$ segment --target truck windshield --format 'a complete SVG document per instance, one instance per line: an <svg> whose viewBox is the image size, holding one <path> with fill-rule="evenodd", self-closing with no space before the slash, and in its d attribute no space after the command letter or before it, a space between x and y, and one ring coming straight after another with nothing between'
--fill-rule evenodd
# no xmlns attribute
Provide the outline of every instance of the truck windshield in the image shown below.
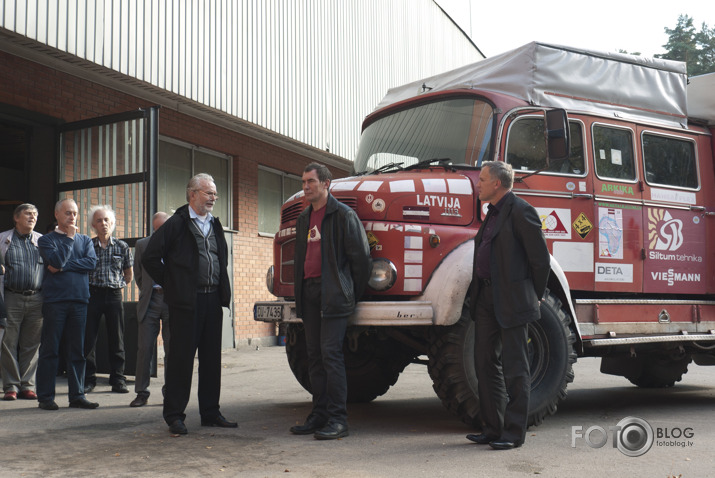
<svg viewBox="0 0 715 478"><path fill-rule="evenodd" d="M471 98L458 98L434 102L407 109L378 120L370 125L364 130L354 164L355 173L370 173L379 169L383 171L407 167L422 161L434 158L448 158L442 164L479 166L484 158L489 158L493 123L493 110L490 104Z"/></svg>

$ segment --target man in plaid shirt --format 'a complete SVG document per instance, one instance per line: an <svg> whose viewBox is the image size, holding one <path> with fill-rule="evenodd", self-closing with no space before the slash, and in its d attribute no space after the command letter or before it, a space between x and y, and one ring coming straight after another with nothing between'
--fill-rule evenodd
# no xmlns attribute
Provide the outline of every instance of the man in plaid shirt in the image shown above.
<svg viewBox="0 0 715 478"><path fill-rule="evenodd" d="M109 383L112 387L112 391L118 393L128 393L124 371L125 361L124 338L124 316L122 300L122 290L132 279L133 258L129 247L126 242L116 239L111 236L115 228L116 221L114 212L109 205L92 206L89 213L90 222L97 235L92 241L98 260L96 269L90 274L89 281L90 296L87 312L87 319L84 349L86 364L84 392L89 394L97 385L96 370L96 355L95 350L101 316L104 315L107 333L110 371Z"/></svg>

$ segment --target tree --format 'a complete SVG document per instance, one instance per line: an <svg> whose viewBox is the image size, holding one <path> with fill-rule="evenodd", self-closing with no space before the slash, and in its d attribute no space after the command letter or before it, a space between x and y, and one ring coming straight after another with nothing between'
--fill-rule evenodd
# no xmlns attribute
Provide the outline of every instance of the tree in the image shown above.
<svg viewBox="0 0 715 478"><path fill-rule="evenodd" d="M668 41L663 47L668 53L655 55L656 58L660 58L686 62L688 76L693 76L715 71L715 29L711 29L703 22L701 31L697 33L693 23L693 19L687 15L679 15L677 24L674 29L664 28L665 32L669 37Z"/></svg>
<svg viewBox="0 0 715 478"><path fill-rule="evenodd" d="M697 71L692 71L692 76L703 74L715 71L715 28L710 28L703 22L701 31L697 33L695 38L699 51L699 59Z"/></svg>

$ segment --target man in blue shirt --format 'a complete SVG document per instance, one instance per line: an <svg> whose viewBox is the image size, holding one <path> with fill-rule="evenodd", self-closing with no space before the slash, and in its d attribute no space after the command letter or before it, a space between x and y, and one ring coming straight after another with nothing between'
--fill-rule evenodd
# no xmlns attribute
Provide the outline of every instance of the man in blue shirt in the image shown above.
<svg viewBox="0 0 715 478"><path fill-rule="evenodd" d="M78 207L73 199L66 198L57 202L55 209L55 216L58 225L55 231L41 237L38 242L40 253L46 267L42 287L44 300L43 309L44 318L37 374L37 393L40 408L46 410L57 410L58 406L55 400L55 378L58 362L59 345L65 331L68 356L67 368L70 407L90 409L97 408L99 404L87 401L84 392L84 376L85 372L84 341L89 290L88 279L89 273L95 269L97 260L90 237L79 233L76 226Z"/></svg>

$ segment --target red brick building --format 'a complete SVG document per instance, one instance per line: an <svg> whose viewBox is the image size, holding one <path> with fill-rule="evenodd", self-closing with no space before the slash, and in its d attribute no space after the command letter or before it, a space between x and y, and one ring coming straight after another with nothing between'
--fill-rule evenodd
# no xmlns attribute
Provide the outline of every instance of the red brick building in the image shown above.
<svg viewBox="0 0 715 478"><path fill-rule="evenodd" d="M195 2L61 2L8 2L0 12L0 230L12 227L11 213L18 203L31 202L39 207L38 231L43 232L53 220L53 206L58 197L73 196L80 206L80 229L90 234L85 214L94 203L110 204L118 214L115 236L133 242L149 233L151 215L158 210L170 212L185 203L185 185L192 175L204 171L215 177L220 198L214 211L228 231L232 252L233 303L224 320L224 348L259 341L264 344L276 341L274 327L253 321L253 302L271 297L265 286L266 270L272 262L272 238L279 226L280 204L300 188L300 175L306 164L315 161L328 165L337 177L349 175L360 132L360 124L389 87L481 59L483 54L432 0L365 1L356 9L354 2L320 2L305 8L290 3L271 10L258 0ZM129 325L137 291L133 286L126 292L126 308Z"/></svg>

